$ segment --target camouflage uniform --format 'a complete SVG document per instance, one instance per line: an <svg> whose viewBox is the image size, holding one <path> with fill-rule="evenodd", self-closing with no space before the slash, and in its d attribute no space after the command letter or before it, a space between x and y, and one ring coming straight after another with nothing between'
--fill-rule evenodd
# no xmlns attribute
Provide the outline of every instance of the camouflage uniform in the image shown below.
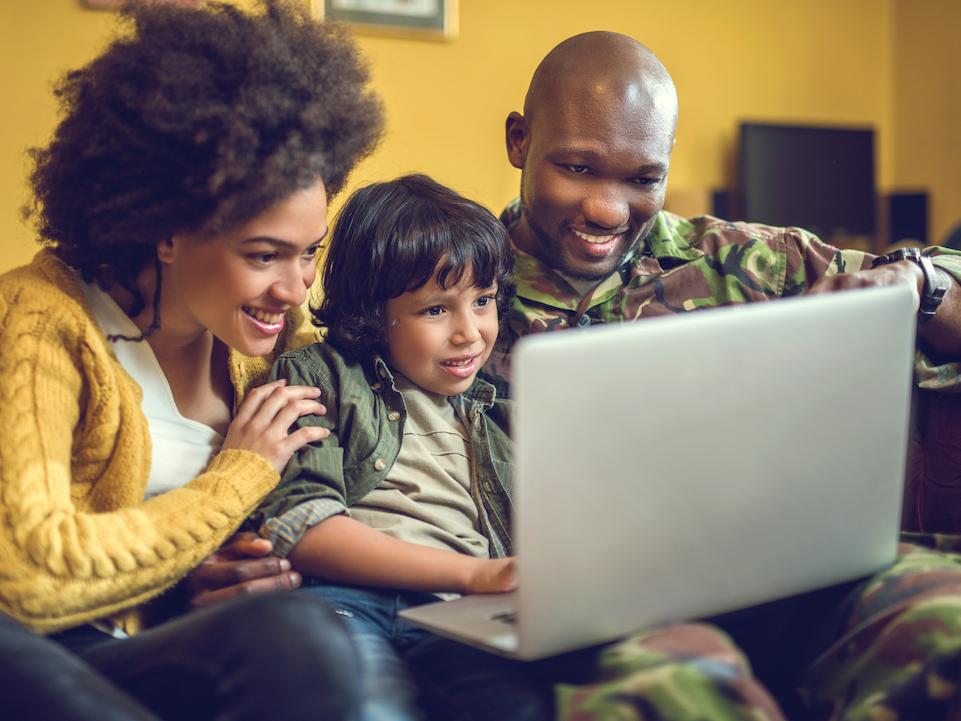
<svg viewBox="0 0 961 721"><path fill-rule="evenodd" d="M516 339L529 333L637 319L750 302L763 301L802 294L821 277L869 268L874 256L855 250L837 250L803 229L728 222L706 216L688 220L662 210L652 230L632 259L596 287L590 295L583 298L562 276L533 257L515 248L515 280L517 293L485 372L503 394L509 386L509 353ZM920 388L961 391L961 362L937 366L919 351L916 366L916 380ZM926 251L938 265L961 282L961 253L934 246ZM510 229L520 218L516 200L501 216Z"/></svg>
<svg viewBox="0 0 961 721"><path fill-rule="evenodd" d="M558 718L567 721L626 721L630 719L685 721L751 720L773 721L787 716L835 721L961 720L961 557L941 551L961 549L954 537L915 536L904 539L898 560L890 568L869 579L743 611L733 624L725 618L649 630L589 654L590 674L557 686ZM663 211L633 258L583 298L562 276L526 253L515 249L517 293L485 375L504 392L509 388L509 352L515 340L528 333L584 326L799 295L823 276L870 267L871 256L854 250L836 250L806 231L723 221L706 217L687 220ZM920 388L961 391L961 363L937 365L918 351L915 380ZM926 251L939 266L961 281L961 256L935 247ZM516 201L501 217L510 228L519 218Z"/></svg>

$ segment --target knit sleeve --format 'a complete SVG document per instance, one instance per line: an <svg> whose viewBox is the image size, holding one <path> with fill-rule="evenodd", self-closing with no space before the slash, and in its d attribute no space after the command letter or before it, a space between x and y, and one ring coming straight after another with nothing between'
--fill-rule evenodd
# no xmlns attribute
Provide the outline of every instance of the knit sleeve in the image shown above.
<svg viewBox="0 0 961 721"><path fill-rule="evenodd" d="M125 418L140 415L138 390L96 338L99 331L83 313L73 313L60 302L45 302L5 292L0 296L0 611L41 632L55 631L128 609L162 592L216 550L279 479L267 460L252 452L232 450L219 453L200 476L180 488L143 501L143 480L149 459L149 439L144 422L125 422Z"/></svg>

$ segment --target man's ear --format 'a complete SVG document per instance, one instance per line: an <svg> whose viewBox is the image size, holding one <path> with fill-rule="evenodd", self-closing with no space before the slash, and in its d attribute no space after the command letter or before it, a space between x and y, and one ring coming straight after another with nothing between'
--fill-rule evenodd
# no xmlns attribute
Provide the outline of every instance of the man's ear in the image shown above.
<svg viewBox="0 0 961 721"><path fill-rule="evenodd" d="M526 118L516 111L509 114L506 121L506 131L505 135L508 158L513 167L523 169L525 164L530 140Z"/></svg>

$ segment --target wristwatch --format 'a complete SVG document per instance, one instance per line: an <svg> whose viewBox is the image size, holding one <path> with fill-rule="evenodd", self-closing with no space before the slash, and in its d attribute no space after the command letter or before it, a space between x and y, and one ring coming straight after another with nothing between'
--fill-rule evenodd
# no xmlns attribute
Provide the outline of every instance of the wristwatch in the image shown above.
<svg viewBox="0 0 961 721"><path fill-rule="evenodd" d="M924 323L928 321L934 316L948 289L950 280L943 273L939 273L929 257L923 255L918 248L902 248L888 254L876 257L872 263L872 268L891 263L902 261L911 261L920 267L924 277L924 281L918 314L918 323Z"/></svg>

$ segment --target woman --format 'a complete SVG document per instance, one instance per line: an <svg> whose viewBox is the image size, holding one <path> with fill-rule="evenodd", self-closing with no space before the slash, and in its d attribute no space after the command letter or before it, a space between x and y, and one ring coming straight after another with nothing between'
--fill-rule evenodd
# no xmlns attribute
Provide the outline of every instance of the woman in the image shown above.
<svg viewBox="0 0 961 721"><path fill-rule="evenodd" d="M355 658L337 617L320 603L286 594L255 596L211 607L137 633L162 595L220 547L275 483L291 454L323 434L288 430L299 416L322 412L317 389L274 383L243 393L261 383L275 354L311 338L298 310L315 275L315 256L327 229L327 197L341 189L350 168L375 145L381 126L381 107L367 87L367 73L345 32L313 21L294 6L268 0L258 14L215 3L201 9L147 2L126 12L130 28L89 65L67 75L58 91L64 117L47 148L34 152L32 214L46 246L31 264L0 277L0 638L4 718L59 719L352 718L358 703Z"/></svg>

